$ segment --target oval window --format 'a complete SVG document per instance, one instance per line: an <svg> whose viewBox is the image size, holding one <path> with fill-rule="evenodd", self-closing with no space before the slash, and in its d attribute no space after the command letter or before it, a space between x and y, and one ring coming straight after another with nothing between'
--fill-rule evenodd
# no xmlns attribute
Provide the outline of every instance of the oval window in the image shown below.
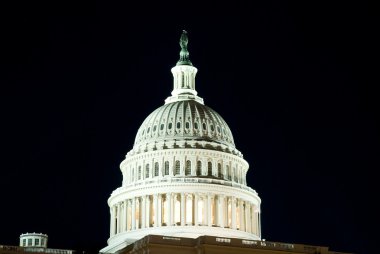
<svg viewBox="0 0 380 254"><path fill-rule="evenodd" d="M172 123L169 123L168 125L168 129L171 129L172 127Z"/></svg>
<svg viewBox="0 0 380 254"><path fill-rule="evenodd" d="M194 128L197 129L198 129L198 123L196 121L194 124Z"/></svg>
<svg viewBox="0 0 380 254"><path fill-rule="evenodd" d="M206 123L203 123L202 127L205 131L207 128Z"/></svg>
<svg viewBox="0 0 380 254"><path fill-rule="evenodd" d="M160 130L163 130L164 128L164 124L162 124L161 123Z"/></svg>
<svg viewBox="0 0 380 254"><path fill-rule="evenodd" d="M189 129L190 127L190 126L189 122L186 122L186 129Z"/></svg>
<svg viewBox="0 0 380 254"><path fill-rule="evenodd" d="M178 121L176 126L178 130L181 126L181 123L179 122Z"/></svg>

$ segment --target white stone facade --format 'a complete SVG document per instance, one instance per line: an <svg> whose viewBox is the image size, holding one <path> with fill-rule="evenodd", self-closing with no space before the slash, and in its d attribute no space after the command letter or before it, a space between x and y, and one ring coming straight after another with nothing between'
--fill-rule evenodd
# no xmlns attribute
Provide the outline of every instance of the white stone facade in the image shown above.
<svg viewBox="0 0 380 254"><path fill-rule="evenodd" d="M110 236L107 246L99 252L106 253L114 253L129 244L149 234L196 238L203 235L209 235L223 237L232 237L255 240L261 240L260 215L260 199L256 191L246 185L246 176L249 166L235 146L232 134L227 124L217 112L206 106L195 90L195 76L198 70L191 65L178 65L171 69L175 80L172 96L167 98L164 104L149 115L138 130L134 145L120 166L123 178L122 186L114 191L108 201L110 209Z"/></svg>

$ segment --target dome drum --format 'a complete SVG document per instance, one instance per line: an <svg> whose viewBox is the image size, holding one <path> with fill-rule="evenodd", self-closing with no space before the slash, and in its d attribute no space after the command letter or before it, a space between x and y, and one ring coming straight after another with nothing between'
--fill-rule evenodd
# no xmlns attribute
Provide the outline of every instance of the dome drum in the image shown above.
<svg viewBox="0 0 380 254"><path fill-rule="evenodd" d="M208 178L222 181L224 184L233 183L246 185L246 175L248 168L248 164L245 160L238 156L218 151L202 149L169 149L143 153L131 156L127 156L120 166L123 176L123 186L143 181L150 181L154 179L162 179L183 177L188 178ZM220 184L221 182L216 182Z"/></svg>
<svg viewBox="0 0 380 254"><path fill-rule="evenodd" d="M260 239L260 200L255 191L236 190L236 188L223 186L213 187L208 184L179 184L167 183L169 184L152 186L149 188L137 187L133 190L124 191L120 191L112 197L109 201L111 216L111 234L110 241L116 241L122 235L134 239L138 237L149 229L151 234L156 231L166 235L169 231L171 236L181 236L185 233L194 237L198 237L200 232L204 232L205 227L212 227L217 236L224 237L239 236L248 239Z"/></svg>

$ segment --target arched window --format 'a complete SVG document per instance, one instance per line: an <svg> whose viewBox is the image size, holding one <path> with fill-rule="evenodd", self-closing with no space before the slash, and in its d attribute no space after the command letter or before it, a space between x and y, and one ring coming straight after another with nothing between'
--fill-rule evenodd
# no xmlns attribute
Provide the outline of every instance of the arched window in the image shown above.
<svg viewBox="0 0 380 254"><path fill-rule="evenodd" d="M212 162L209 161L208 164L208 176L212 176Z"/></svg>
<svg viewBox="0 0 380 254"><path fill-rule="evenodd" d="M135 179L135 170L136 169L132 168L131 177L132 181L136 180Z"/></svg>
<svg viewBox="0 0 380 254"><path fill-rule="evenodd" d="M198 176L202 175L202 170L201 172L202 168L202 163L199 159L197 162L197 166L196 175Z"/></svg>
<svg viewBox="0 0 380 254"><path fill-rule="evenodd" d="M230 169L228 165L226 165L226 169L227 179L230 180L231 180L231 174Z"/></svg>
<svg viewBox="0 0 380 254"><path fill-rule="evenodd" d="M221 163L218 163L218 177L220 178L224 177L222 175L222 168Z"/></svg>
<svg viewBox="0 0 380 254"><path fill-rule="evenodd" d="M149 164L146 164L145 174L145 178L149 178Z"/></svg>
<svg viewBox="0 0 380 254"><path fill-rule="evenodd" d="M185 175L191 175L191 161L189 160L186 161Z"/></svg>
<svg viewBox="0 0 380 254"><path fill-rule="evenodd" d="M180 161L177 160L175 163L175 174L173 175L179 175L180 173Z"/></svg>
<svg viewBox="0 0 380 254"><path fill-rule="evenodd" d="M169 162L167 161L165 161L165 165L164 172L165 175L169 175Z"/></svg>
<svg viewBox="0 0 380 254"><path fill-rule="evenodd" d="M159 166L158 162L155 162L154 175L154 176L158 176L159 174Z"/></svg>
<svg viewBox="0 0 380 254"><path fill-rule="evenodd" d="M237 173L236 168L233 168L234 176L234 182L238 182L237 177Z"/></svg>

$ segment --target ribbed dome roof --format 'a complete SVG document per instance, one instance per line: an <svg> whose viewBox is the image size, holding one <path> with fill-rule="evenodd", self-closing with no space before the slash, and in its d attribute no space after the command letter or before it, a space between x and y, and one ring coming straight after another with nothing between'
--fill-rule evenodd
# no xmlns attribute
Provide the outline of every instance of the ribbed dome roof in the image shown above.
<svg viewBox="0 0 380 254"><path fill-rule="evenodd" d="M153 111L143 122L137 133L134 146L147 145L160 141L167 141L174 140L178 141L185 140L203 141L214 142L234 148L235 146L232 134L227 124L221 116L211 108L200 103L195 100L183 100L166 104Z"/></svg>

